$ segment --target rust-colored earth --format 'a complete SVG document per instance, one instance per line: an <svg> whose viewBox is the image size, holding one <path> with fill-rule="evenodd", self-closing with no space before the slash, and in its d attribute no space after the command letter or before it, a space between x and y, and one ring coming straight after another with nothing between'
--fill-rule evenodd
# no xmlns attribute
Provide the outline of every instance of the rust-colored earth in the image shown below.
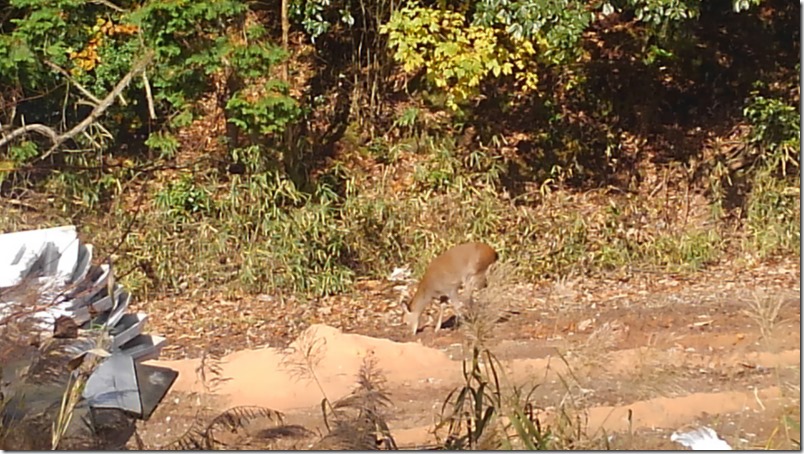
<svg viewBox="0 0 804 454"><path fill-rule="evenodd" d="M497 305L502 316L494 325L491 349L505 366L504 386L538 386L531 399L541 419L549 423L559 408L580 416L588 438L607 433L612 449L680 449L668 436L678 429L708 425L734 448L795 448L800 437L800 268L795 260L783 260L748 269L731 269L725 266L686 277L643 273L624 279L574 279L493 289L487 299ZM396 293L385 283L364 283L355 294L302 305L263 298L231 300L202 298L149 302L146 308L156 331L167 333L172 346L158 363L178 369L181 375L164 402L149 421L142 423L140 434L147 447L163 445L182 434L203 407L212 412L240 405L260 405L285 413L285 423L325 433L320 404L325 394L331 401L347 395L355 386L356 375L364 357L373 357L384 374L392 403L387 421L400 448L432 447L437 441L432 429L448 392L462 384L461 366L463 329L432 330L433 310L423 320L426 328L413 340L401 324ZM314 368L319 383L293 375L285 346L309 345L311 338L320 339L319 359ZM239 447L308 448L319 436L300 431L284 433L285 445L273 445L264 428L251 431ZM219 377L225 380L206 390L196 372L204 349L221 354ZM187 329L194 318L217 313L220 331ZM243 314L227 320L222 314Z"/></svg>

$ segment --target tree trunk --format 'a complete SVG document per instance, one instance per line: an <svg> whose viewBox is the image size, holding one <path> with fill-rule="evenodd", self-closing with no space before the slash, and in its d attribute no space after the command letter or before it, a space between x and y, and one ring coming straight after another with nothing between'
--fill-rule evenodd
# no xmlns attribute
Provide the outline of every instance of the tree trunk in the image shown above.
<svg viewBox="0 0 804 454"><path fill-rule="evenodd" d="M282 45L284 50L288 55L283 66L283 76L285 83L289 82L289 29L290 27L288 14L289 12L289 0L282 0L281 5L281 16L282 38Z"/></svg>
<svg viewBox="0 0 804 454"><path fill-rule="evenodd" d="M289 31L290 27L289 18L289 0L282 0L281 5L282 46L286 56L282 69L282 73L283 81L290 86L289 73L290 52L289 45ZM286 124L283 134L284 149L283 156L283 162L285 166L286 173L291 170L288 164L291 154L294 149L293 139L294 137L292 124Z"/></svg>

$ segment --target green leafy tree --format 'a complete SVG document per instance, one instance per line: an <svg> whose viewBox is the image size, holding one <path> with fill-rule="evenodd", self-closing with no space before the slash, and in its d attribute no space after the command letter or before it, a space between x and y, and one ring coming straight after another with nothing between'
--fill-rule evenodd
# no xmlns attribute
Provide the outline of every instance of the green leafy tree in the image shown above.
<svg viewBox="0 0 804 454"><path fill-rule="evenodd" d="M263 27L247 23L248 7L242 0L158 1L110 3L81 0L12 0L5 9L6 18L0 37L0 94L4 104L0 158L7 167L19 169L46 157L84 166L99 166L98 151L109 152L121 133L135 133L143 136L141 144L159 147L159 154L165 157L164 146L177 148L173 136L177 128L187 125L193 120L197 104L203 97L215 92L222 75L226 82L222 99L228 122L245 133L249 142L264 146L300 113L296 101L290 97L285 83L270 77L272 68L284 61L285 53L273 43ZM60 156L58 151L65 146L80 151L93 151ZM24 144L25 152L16 151Z"/></svg>
<svg viewBox="0 0 804 454"><path fill-rule="evenodd" d="M506 42L506 37L490 27L479 25L467 25L464 16L456 12L415 6L401 8L391 16L391 20L380 30L389 35L389 44L394 51L394 58L401 63L404 70L412 74L426 67L428 80L435 86L446 91L447 95L446 105L452 109L458 109L459 105L478 92L481 82L490 74L496 77L513 75L525 90L536 88L536 73L530 63L538 47L531 40L519 37L512 37Z"/></svg>

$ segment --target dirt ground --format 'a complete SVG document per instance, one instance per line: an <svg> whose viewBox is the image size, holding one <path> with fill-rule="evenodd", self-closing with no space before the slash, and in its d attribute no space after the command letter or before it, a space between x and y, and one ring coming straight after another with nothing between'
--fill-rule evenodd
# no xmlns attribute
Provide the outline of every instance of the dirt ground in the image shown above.
<svg viewBox="0 0 804 454"><path fill-rule="evenodd" d="M723 266L689 276L633 272L626 278L580 278L501 288L491 298L503 316L494 324L491 349L504 364L506 386L537 386L532 400L540 416L547 424L560 408L580 417L588 438L605 433L614 449L680 449L668 436L678 429L708 425L734 448L796 448L800 435L800 266L794 259L741 268ZM363 283L355 294L300 305L266 298L172 298L141 305L149 313L153 330L167 334L171 346L156 363L179 369L180 378L150 420L140 424L139 433L146 447L160 447L181 435L196 418L239 405L260 405L285 414L281 429L268 422L255 425L234 442L233 448L307 448L325 432L320 406L324 393L331 401L347 395L354 388L357 372L364 357L374 357L384 374L392 403L387 421L400 448L426 448L438 443L432 429L448 392L462 384L461 363L465 333L459 328L433 332L434 308L423 317L424 329L414 339L401 323L398 296L387 283ZM315 371L319 383L293 375L287 361L287 345L305 347L314 338L320 339ZM196 371L202 350L220 354L218 383L206 391ZM214 318L217 329L211 329L206 318ZM220 314L241 314L227 319Z"/></svg>

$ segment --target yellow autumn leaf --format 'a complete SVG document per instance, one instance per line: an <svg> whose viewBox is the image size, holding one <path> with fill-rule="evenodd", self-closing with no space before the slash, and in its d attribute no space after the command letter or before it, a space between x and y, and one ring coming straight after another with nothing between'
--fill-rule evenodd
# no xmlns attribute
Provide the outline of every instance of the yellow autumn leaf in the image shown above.
<svg viewBox="0 0 804 454"><path fill-rule="evenodd" d="M501 73L501 69L498 63L495 61L491 67L491 70L493 74L495 77L499 77Z"/></svg>
<svg viewBox="0 0 804 454"><path fill-rule="evenodd" d="M16 169L15 164L13 161L7 160L0 160L0 172L11 172L15 170Z"/></svg>

